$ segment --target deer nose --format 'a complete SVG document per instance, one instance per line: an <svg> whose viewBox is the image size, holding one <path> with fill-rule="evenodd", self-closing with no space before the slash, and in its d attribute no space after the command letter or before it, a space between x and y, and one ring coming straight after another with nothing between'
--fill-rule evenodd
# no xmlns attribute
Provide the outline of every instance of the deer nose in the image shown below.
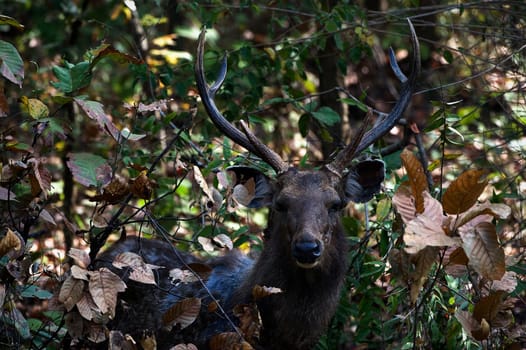
<svg viewBox="0 0 526 350"><path fill-rule="evenodd" d="M317 259L321 256L322 248L320 240L303 240L301 241L297 241L293 246L293 255L296 259L299 265L303 267L313 267L317 263Z"/></svg>

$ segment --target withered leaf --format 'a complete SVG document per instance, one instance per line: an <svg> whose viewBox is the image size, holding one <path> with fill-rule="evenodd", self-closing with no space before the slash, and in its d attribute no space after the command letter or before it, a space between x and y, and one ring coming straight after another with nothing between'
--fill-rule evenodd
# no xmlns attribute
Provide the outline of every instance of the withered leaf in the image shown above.
<svg viewBox="0 0 526 350"><path fill-rule="evenodd" d="M73 276L69 276L63 283L61 287L58 299L66 308L69 312L81 298L83 294L84 288L84 281L79 279L74 278Z"/></svg>
<svg viewBox="0 0 526 350"><path fill-rule="evenodd" d="M143 350L157 350L157 344L155 334L151 334L149 333L143 335L139 342Z"/></svg>
<svg viewBox="0 0 526 350"><path fill-rule="evenodd" d="M236 305L233 310L234 315L238 318L240 323L239 328L243 335L245 339L252 343L259 338L262 326L262 322L260 314L256 303L249 304L241 305Z"/></svg>
<svg viewBox="0 0 526 350"><path fill-rule="evenodd" d="M506 271L506 272L503 277L499 280L492 281L491 289L497 291L504 291L510 293L514 291L518 283L517 276L517 274L513 271Z"/></svg>
<svg viewBox="0 0 526 350"><path fill-rule="evenodd" d="M190 283L197 282L199 279L194 272L184 269L175 268L169 271L169 275L173 283L181 282L182 283Z"/></svg>
<svg viewBox="0 0 526 350"><path fill-rule="evenodd" d="M123 252L116 256L112 263L116 268L120 269L124 267L130 267L132 270L129 276L130 279L141 283L150 284L156 284L155 279L155 275L153 270L160 268L160 266L146 264L141 256L135 253L131 252Z"/></svg>
<svg viewBox="0 0 526 350"><path fill-rule="evenodd" d="M72 276L77 279L82 280L89 281L89 279L88 274L89 276L88 270L84 269L77 265L73 265L72 267L71 265L71 276Z"/></svg>
<svg viewBox="0 0 526 350"><path fill-rule="evenodd" d="M90 258L87 252L83 250L75 248L71 248L68 253L68 257L69 255L75 262L78 266L84 269L87 269L91 262Z"/></svg>
<svg viewBox="0 0 526 350"><path fill-rule="evenodd" d="M115 274L107 268L102 268L97 271L89 271L90 278L89 285L89 290L94 301L101 311L103 313L108 313L112 319L115 314L115 309L117 301L117 294L124 291L126 288L126 284L122 281L120 277Z"/></svg>
<svg viewBox="0 0 526 350"><path fill-rule="evenodd" d="M459 322L466 333L471 337L477 340L483 340L487 338L489 334L489 325L485 319L480 322L475 319L472 314L467 311L461 310L460 309L455 312L455 317Z"/></svg>
<svg viewBox="0 0 526 350"><path fill-rule="evenodd" d="M212 192L200 170L199 167L198 167L194 165L192 169L193 169L193 175L194 179L197 184L201 189L206 196L207 196L208 200L214 202L214 198Z"/></svg>
<svg viewBox="0 0 526 350"><path fill-rule="evenodd" d="M199 315L201 307L201 298L185 298L178 302L173 306L167 310L163 316L163 325L169 328L179 325L180 329L184 329L193 323Z"/></svg>
<svg viewBox="0 0 526 350"><path fill-rule="evenodd" d="M81 298L80 298L76 304L77 308L78 311L83 318L87 320L92 320L99 309L93 300L91 294L87 293L83 293Z"/></svg>
<svg viewBox="0 0 526 350"><path fill-rule="evenodd" d="M65 314L64 319L66 328L68 332L73 339L78 339L82 337L84 333L84 324L83 320L81 316L78 312L72 311L74 312L69 312Z"/></svg>
<svg viewBox="0 0 526 350"><path fill-rule="evenodd" d="M454 180L445 192L442 198L442 202L445 212L449 214L457 215L466 211L474 205L486 186L488 182L485 176L487 172L484 170L476 170L472 169L461 174L458 178Z"/></svg>
<svg viewBox="0 0 526 350"><path fill-rule="evenodd" d="M133 342L127 337L125 337L122 333L122 332L114 330L109 331L108 340L108 350L136 350L137 348Z"/></svg>
<svg viewBox="0 0 526 350"><path fill-rule="evenodd" d="M415 255L411 256L411 261L414 265L414 270L410 274L411 285L410 286L410 293L411 303L415 304L421 289L427 279L428 274L435 261L438 254L438 248L430 246L426 247Z"/></svg>
<svg viewBox="0 0 526 350"><path fill-rule="evenodd" d="M457 220L453 220L454 226L450 229L453 231L462 226L467 225L475 226L482 222L491 222L495 216L496 217L502 219L507 218L511 213L510 207L504 204L496 203L483 203L481 204L477 204L470 208L464 213L458 216Z"/></svg>
<svg viewBox="0 0 526 350"><path fill-rule="evenodd" d="M398 188L391 201L402 218L403 222L406 224L408 223L416 217L415 200L411 192L411 189L408 183L402 183Z"/></svg>
<svg viewBox="0 0 526 350"><path fill-rule="evenodd" d="M400 156L403 164L408 174L409 180L410 185L413 196L415 199L415 205L416 213L422 213L424 210L424 200L422 196L423 192L428 190L427 180L421 163L418 159L412 152L407 149L404 149Z"/></svg>
<svg viewBox="0 0 526 350"><path fill-rule="evenodd" d="M225 332L223 333L217 334L212 337L209 344L211 350L253 350L253 347L238 334L234 332Z"/></svg>
<svg viewBox="0 0 526 350"><path fill-rule="evenodd" d="M500 280L505 272L505 260L504 251L499 244L494 224L486 222L482 222L473 229L464 231L464 230L459 231L462 241L462 245L472 267L482 276L490 280Z"/></svg>
<svg viewBox="0 0 526 350"><path fill-rule="evenodd" d="M423 215L419 215L407 225L403 237L404 243L406 244L405 251L411 254L415 254L426 247L431 246L439 247L440 246L455 246L460 244L457 238L452 238L445 233L441 225L441 216L437 223L437 218L431 218Z"/></svg>
<svg viewBox="0 0 526 350"><path fill-rule="evenodd" d="M227 248L228 250L232 250L233 248L233 243L229 236L225 234L219 234L215 236L212 239L214 243L216 243L219 247L223 248Z"/></svg>
<svg viewBox="0 0 526 350"><path fill-rule="evenodd" d="M271 295L282 293L283 291L282 289L275 287L271 287L265 286L255 285L252 290L252 295L255 301Z"/></svg>
<svg viewBox="0 0 526 350"><path fill-rule="evenodd" d="M476 320L480 322L484 319L491 323L501 309L503 299L507 292L501 291L496 291L491 293L487 296L481 298L475 305L473 311L473 316Z"/></svg>
<svg viewBox="0 0 526 350"><path fill-rule="evenodd" d="M130 187L124 178L120 176L115 176L109 183L102 188L102 193L94 196L89 199L95 201L104 201L111 204L116 204L123 200L130 192Z"/></svg>
<svg viewBox="0 0 526 350"><path fill-rule="evenodd" d="M153 191L154 186L152 181L147 177L147 171L143 171L135 178L130 180L130 189L133 194L138 198L147 199L151 198Z"/></svg>
<svg viewBox="0 0 526 350"><path fill-rule="evenodd" d="M179 344L174 347L173 347L169 350L198 350L198 348L193 344Z"/></svg>
<svg viewBox="0 0 526 350"><path fill-rule="evenodd" d="M39 188L43 193L46 198L48 192L51 188L51 184L52 176L51 174L44 165L44 162L41 160L37 160L36 158L32 158L27 162L32 166L33 174L38 184Z"/></svg>
<svg viewBox="0 0 526 350"><path fill-rule="evenodd" d="M85 330L87 335L87 339L94 343L101 343L105 341L106 339L106 327L101 325L91 323L86 326Z"/></svg>
<svg viewBox="0 0 526 350"><path fill-rule="evenodd" d="M3 255L9 254L9 257L13 259L20 257L24 253L24 248L23 250L25 244L23 238L17 232L12 230L8 228L6 233L4 237L0 241L0 257L5 256Z"/></svg>

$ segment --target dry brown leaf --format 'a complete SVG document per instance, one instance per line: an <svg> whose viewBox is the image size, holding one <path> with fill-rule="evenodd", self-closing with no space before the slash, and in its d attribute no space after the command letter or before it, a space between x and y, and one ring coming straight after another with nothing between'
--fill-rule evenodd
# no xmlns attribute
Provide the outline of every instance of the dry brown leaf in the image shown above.
<svg viewBox="0 0 526 350"><path fill-rule="evenodd" d="M406 224L408 223L416 217L415 201L413 196L411 192L411 189L408 183L403 183L397 190L392 199L392 202L398 212L402 218L403 222Z"/></svg>
<svg viewBox="0 0 526 350"><path fill-rule="evenodd" d="M137 198L146 199L151 198L153 192L154 184L147 176L147 170L143 170L136 178L129 180L130 186L130 190Z"/></svg>
<svg viewBox="0 0 526 350"><path fill-rule="evenodd" d="M504 252L498 241L495 226L490 223L484 222L477 225L474 229L465 231L460 231L461 238L463 243L462 245L472 267L482 276L490 280L500 280L505 272L505 259Z"/></svg>
<svg viewBox="0 0 526 350"><path fill-rule="evenodd" d="M145 334L140 340L139 342L143 350L157 350L157 345L156 338L154 334Z"/></svg>
<svg viewBox="0 0 526 350"><path fill-rule="evenodd" d="M190 344L179 344L169 349L172 350L198 350L198 349L194 344L188 343Z"/></svg>
<svg viewBox="0 0 526 350"><path fill-rule="evenodd" d="M444 258L445 262L446 265L451 264L466 265L470 262L462 247L458 247L456 248L451 248L446 251L446 254Z"/></svg>
<svg viewBox="0 0 526 350"><path fill-rule="evenodd" d="M0 284L0 306L3 306L5 301L6 293L6 289L4 284Z"/></svg>
<svg viewBox="0 0 526 350"><path fill-rule="evenodd" d="M112 263L113 266L119 269L121 269L124 267L130 267L134 268L137 267L141 267L145 265L143 258L139 255L135 253L131 252L124 252L119 254L114 258L114 259Z"/></svg>
<svg viewBox="0 0 526 350"><path fill-rule="evenodd" d="M450 230L454 230L458 228L467 224L474 226L481 222L491 222L495 216L496 217L502 219L506 219L511 213L511 208L505 204L495 203L487 203L476 204L463 214L459 215L457 219L453 220L454 226Z"/></svg>
<svg viewBox="0 0 526 350"><path fill-rule="evenodd" d="M199 281L198 275L197 277L196 274L189 270L185 270L177 268L176 268L169 271L169 276L171 279L173 284L174 283L191 283Z"/></svg>
<svg viewBox="0 0 526 350"><path fill-rule="evenodd" d="M517 277L518 278L516 273L512 271L506 271L503 277L499 280L492 281L491 289L495 291L504 291L510 293L514 291L518 283Z"/></svg>
<svg viewBox="0 0 526 350"><path fill-rule="evenodd" d="M105 341L106 339L106 327L99 325L91 323L86 326L85 332L86 330L87 339L92 342L95 343L101 343Z"/></svg>
<svg viewBox="0 0 526 350"><path fill-rule="evenodd" d="M460 175L456 180L454 180L445 192L442 198L442 202L445 212L449 214L457 215L466 211L474 205L486 186L488 182L485 176L487 172L484 170L468 170Z"/></svg>
<svg viewBox="0 0 526 350"><path fill-rule="evenodd" d="M260 314L256 304L252 303L253 304L240 305L236 305L233 310L234 315L238 318L240 323L239 328L243 335L245 339L252 343L258 340L259 338L262 326L262 322Z"/></svg>
<svg viewBox="0 0 526 350"><path fill-rule="evenodd" d="M495 318L502 307L502 302L507 292L501 291L497 291L491 293L487 296L481 298L474 306L473 312L473 316L476 320L480 322L484 319L491 323Z"/></svg>
<svg viewBox="0 0 526 350"><path fill-rule="evenodd" d="M23 254L24 250L23 248L25 244L23 238L16 232L8 228L6 234L0 241L0 258L8 253L10 258L15 259L19 257Z"/></svg>
<svg viewBox="0 0 526 350"><path fill-rule="evenodd" d="M71 248L68 254L76 263L81 268L85 269L90 265L91 261L87 252L86 251L75 248Z"/></svg>
<svg viewBox="0 0 526 350"><path fill-rule="evenodd" d="M67 311L71 311L75 305L81 298L83 294L84 290L84 281L73 277L69 276L62 284L58 298L59 302L63 303L67 310Z"/></svg>
<svg viewBox="0 0 526 350"><path fill-rule="evenodd" d="M121 176L115 176L109 183L104 186L102 190L102 194L99 194L92 197L91 198L92 201L104 201L111 204L116 204L122 201L130 192L130 187L126 179Z"/></svg>
<svg viewBox="0 0 526 350"><path fill-rule="evenodd" d="M435 261L438 254L438 248L434 247L426 247L415 255L411 256L411 261L414 265L414 270L411 272L410 277L411 282L410 289L410 297L412 304L416 303L419 294L422 287L427 279L428 274Z"/></svg>
<svg viewBox="0 0 526 350"><path fill-rule="evenodd" d="M129 339L122 334L122 332L114 330L109 331L108 340L108 350L136 350L137 348L135 344Z"/></svg>
<svg viewBox="0 0 526 350"><path fill-rule="evenodd" d="M120 277L108 269L106 268L102 268L97 271L89 271L90 278L89 285L89 290L94 301L103 314L110 314L110 318L114 318L117 299L117 294L124 291L126 288L126 284L122 281Z"/></svg>
<svg viewBox="0 0 526 350"><path fill-rule="evenodd" d="M69 312L64 315L65 327L72 339L78 339L83 337L84 331L84 324L83 320L81 316L78 312L72 311L74 312Z"/></svg>
<svg viewBox="0 0 526 350"><path fill-rule="evenodd" d="M89 276L88 270L82 268L77 265L72 265L70 271L72 276L77 279L82 280L89 281L89 279L88 274Z"/></svg>
<svg viewBox="0 0 526 350"><path fill-rule="evenodd" d="M421 163L417 157L410 151L408 149L404 149L400 156L402 160L403 165L406 170L408 174L411 191L415 200L415 207L416 213L422 213L424 210L424 200L422 196L423 192L428 190L427 179L423 168Z"/></svg>
<svg viewBox="0 0 526 350"><path fill-rule="evenodd" d="M271 287L265 286L255 285L252 290L252 295L254 300L256 301L271 295L282 293L283 291L282 289L275 287Z"/></svg>
<svg viewBox="0 0 526 350"><path fill-rule="evenodd" d="M409 280L409 272L411 269L411 265L409 259L409 254L403 250L394 248L389 252L388 259L389 263L391 266L390 272L393 278L396 278L397 282L402 282L407 283Z"/></svg>
<svg viewBox="0 0 526 350"><path fill-rule="evenodd" d="M197 240L201 245L204 251L209 253L214 251L215 249L211 239L207 237L199 236Z"/></svg>
<svg viewBox="0 0 526 350"><path fill-rule="evenodd" d="M46 198L48 192L51 188L51 184L52 176L51 174L44 165L44 161L36 159L37 158L32 158L27 162L32 166L34 178L38 186L38 193L34 193L34 195L38 195L41 191Z"/></svg>
<svg viewBox="0 0 526 350"><path fill-rule="evenodd" d="M129 276L130 279L141 283L148 284L156 284L155 277L153 270L161 267L149 264L146 264L141 256L135 253L131 252L124 252L117 255L114 259L112 263L113 266L120 269L124 267L130 267L132 270Z"/></svg>
<svg viewBox="0 0 526 350"><path fill-rule="evenodd" d="M200 170L199 167L198 167L194 165L192 169L193 169L193 175L194 179L197 184L208 198L208 200L214 202L214 199L213 194L205 179Z"/></svg>
<svg viewBox="0 0 526 350"><path fill-rule="evenodd" d="M255 182L253 178L249 178L246 182L242 184L238 184L233 188L232 197L236 202L244 206L249 206L250 202L251 202L255 195Z"/></svg>
<svg viewBox="0 0 526 350"><path fill-rule="evenodd" d="M441 225L442 219L431 218L423 215L419 215L407 225L403 237L404 242L406 245L405 250L407 253L414 254L429 246L437 247L442 246L455 246L460 245L460 241L456 238L451 237L446 235Z"/></svg>
<svg viewBox="0 0 526 350"><path fill-rule="evenodd" d="M187 298L183 299L167 310L163 316L163 325L169 328L171 328L176 325L180 325L180 329L184 329L193 323L199 315L201 307L201 298Z"/></svg>
<svg viewBox="0 0 526 350"><path fill-rule="evenodd" d="M209 344L210 350L253 350L253 347L238 334L234 332L225 332L223 333L217 334L212 337Z"/></svg>
<svg viewBox="0 0 526 350"><path fill-rule="evenodd" d="M77 308L78 311L83 318L91 321L100 311L99 309L93 300L91 294L87 293L83 293L82 297L78 301L76 304Z"/></svg>
<svg viewBox="0 0 526 350"><path fill-rule="evenodd" d="M232 250L233 248L233 243L229 236L225 234L219 234L213 237L213 242L217 244L219 247L223 248L227 248L228 250Z"/></svg>

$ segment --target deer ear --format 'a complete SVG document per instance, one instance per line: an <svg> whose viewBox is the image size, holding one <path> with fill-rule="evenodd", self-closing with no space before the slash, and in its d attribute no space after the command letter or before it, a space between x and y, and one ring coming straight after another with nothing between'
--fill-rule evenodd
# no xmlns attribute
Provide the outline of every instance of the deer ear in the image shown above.
<svg viewBox="0 0 526 350"><path fill-rule="evenodd" d="M253 168L242 166L234 166L227 169L228 172L233 172L235 176L234 187L234 192L239 194L236 198L237 201L249 208L259 208L271 205L274 191L274 186L272 181L268 177L258 170Z"/></svg>
<svg viewBox="0 0 526 350"><path fill-rule="evenodd" d="M379 192L382 183L385 177L385 166L383 161L379 160L366 160L358 163L350 170L345 179L345 193L346 199L358 203L363 203L369 201L375 194Z"/></svg>

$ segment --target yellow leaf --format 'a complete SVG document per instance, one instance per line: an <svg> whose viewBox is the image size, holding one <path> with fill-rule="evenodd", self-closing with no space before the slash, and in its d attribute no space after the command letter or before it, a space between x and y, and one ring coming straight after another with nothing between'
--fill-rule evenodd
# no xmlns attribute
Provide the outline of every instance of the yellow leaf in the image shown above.
<svg viewBox="0 0 526 350"><path fill-rule="evenodd" d="M466 211L474 205L486 186L488 181L483 177L487 174L485 170L468 170L462 174L455 180L451 184L444 194L442 200L443 207L446 213L457 215Z"/></svg>
<svg viewBox="0 0 526 350"><path fill-rule="evenodd" d="M28 98L26 96L22 96L20 99L22 106L23 111L25 112L34 119L45 118L49 116L49 110L47 106L42 102L38 99Z"/></svg>

